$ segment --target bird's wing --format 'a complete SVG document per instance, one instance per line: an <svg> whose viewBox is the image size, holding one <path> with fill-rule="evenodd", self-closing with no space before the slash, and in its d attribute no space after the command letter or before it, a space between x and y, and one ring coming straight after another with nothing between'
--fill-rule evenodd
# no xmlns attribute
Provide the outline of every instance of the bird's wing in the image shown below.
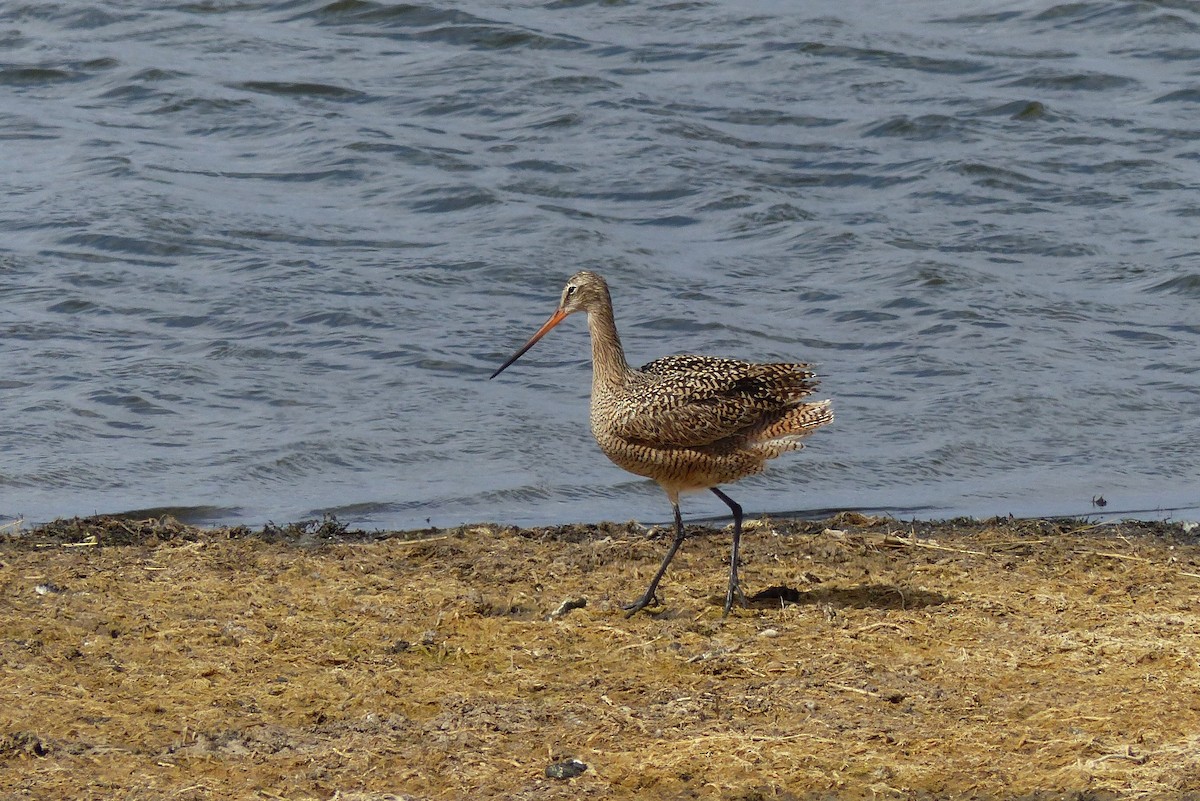
<svg viewBox="0 0 1200 801"><path fill-rule="evenodd" d="M662 447L696 447L714 443L796 405L815 390L818 381L805 364L758 364L729 359L682 355L659 359L640 368L637 381L615 405L611 422L613 433L626 439Z"/></svg>

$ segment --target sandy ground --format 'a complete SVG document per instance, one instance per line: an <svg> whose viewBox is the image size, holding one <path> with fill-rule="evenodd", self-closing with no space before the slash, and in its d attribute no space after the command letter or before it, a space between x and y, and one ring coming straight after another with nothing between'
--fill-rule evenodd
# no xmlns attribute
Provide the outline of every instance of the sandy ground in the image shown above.
<svg viewBox="0 0 1200 801"><path fill-rule="evenodd" d="M0 798L575 799L1200 798L1200 532L1164 524L1090 524L1079 520L906 523L847 514L822 522L759 521L745 539L743 577L748 592L768 591L723 621L720 614L729 537L697 526L661 586L662 606L627 620L618 607L641 593L667 546L666 532L612 524L521 530L493 525L369 535L346 531L334 521L286 528L199 530L172 521L76 520L3 533L0 549ZM553 616L565 600L587 604Z"/></svg>

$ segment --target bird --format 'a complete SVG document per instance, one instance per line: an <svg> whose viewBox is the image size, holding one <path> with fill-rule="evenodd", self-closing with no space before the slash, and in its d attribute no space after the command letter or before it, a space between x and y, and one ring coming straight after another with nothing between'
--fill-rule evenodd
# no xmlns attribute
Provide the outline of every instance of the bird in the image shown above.
<svg viewBox="0 0 1200 801"><path fill-rule="evenodd" d="M820 383L810 365L801 363L757 363L733 359L685 354L663 357L634 370L628 365L615 323L610 290L603 276L585 269L572 276L563 288L558 307L537 332L489 377L497 377L572 313L586 312L592 347L591 430L602 452L619 467L659 483L673 506L674 537L663 560L644 594L623 607L629 617L658 601L657 588L685 538L680 508L680 493L709 490L729 507L733 517L732 553L723 616L727 617L736 598L745 605L738 574L743 508L718 487L764 471L766 461L802 446L801 439L834 420L831 400L805 401Z"/></svg>

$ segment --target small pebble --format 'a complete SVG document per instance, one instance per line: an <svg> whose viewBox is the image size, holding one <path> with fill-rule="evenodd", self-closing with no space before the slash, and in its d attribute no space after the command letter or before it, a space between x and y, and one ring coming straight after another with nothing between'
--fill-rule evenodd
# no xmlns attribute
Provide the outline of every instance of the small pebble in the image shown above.
<svg viewBox="0 0 1200 801"><path fill-rule="evenodd" d="M759 632L758 636L768 638L774 638L779 636L779 631L773 628L769 628Z"/></svg>
<svg viewBox="0 0 1200 801"><path fill-rule="evenodd" d="M35 586L35 592L41 595L57 594L63 591L61 587L51 582L42 583Z"/></svg>
<svg viewBox="0 0 1200 801"><path fill-rule="evenodd" d="M569 779L577 777L587 770L588 765L576 759L570 759L564 761L552 764L546 767L545 772L546 777L556 779Z"/></svg>

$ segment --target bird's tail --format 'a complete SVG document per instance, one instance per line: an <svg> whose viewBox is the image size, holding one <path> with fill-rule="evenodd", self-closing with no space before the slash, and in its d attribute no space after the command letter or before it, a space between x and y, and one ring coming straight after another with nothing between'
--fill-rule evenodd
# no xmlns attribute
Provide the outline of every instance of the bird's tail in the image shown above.
<svg viewBox="0 0 1200 801"><path fill-rule="evenodd" d="M794 450L801 447L801 440L817 429L832 422L834 418L831 400L818 401L820 402L801 403L786 410L772 420L766 421L754 430L746 433L748 441L761 450L770 458L787 451Z"/></svg>

